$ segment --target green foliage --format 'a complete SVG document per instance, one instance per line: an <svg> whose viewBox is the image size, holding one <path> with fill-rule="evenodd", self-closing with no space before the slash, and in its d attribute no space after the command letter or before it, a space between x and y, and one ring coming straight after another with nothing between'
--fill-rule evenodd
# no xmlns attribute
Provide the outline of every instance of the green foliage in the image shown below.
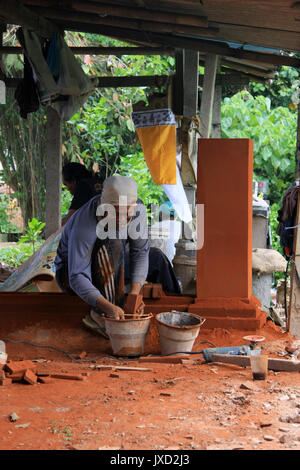
<svg viewBox="0 0 300 470"><path fill-rule="evenodd" d="M40 235L46 223L38 221L37 219L33 218L32 220L28 222L28 225L24 235L20 238L18 243L24 243L28 242L32 244L32 253L34 253L36 244L39 242L42 242Z"/></svg>
<svg viewBox="0 0 300 470"><path fill-rule="evenodd" d="M67 187L63 186L62 191L62 202L61 207L62 217L65 217L67 214L69 210L73 196L71 194L66 188Z"/></svg>
<svg viewBox="0 0 300 470"><path fill-rule="evenodd" d="M151 204L155 204L159 205L167 199L165 195L164 191L161 186L157 186L154 182L144 159L143 152L133 154L122 157L119 165L117 169L120 174L131 177L138 183L138 196L142 201L148 208Z"/></svg>
<svg viewBox="0 0 300 470"><path fill-rule="evenodd" d="M270 191L269 198L272 203L280 201L283 193L294 179L295 165L297 115L288 109L281 106L276 108L271 109L271 102L269 98L262 96L253 97L248 91L243 91L230 98L225 98L222 107L222 137L233 138L248 138L253 140L254 144L254 170L256 178L269 181L270 187Z"/></svg>
<svg viewBox="0 0 300 470"><path fill-rule="evenodd" d="M271 234L272 242L272 249L277 251L284 256L284 252L283 249L280 244L280 237L276 232L278 226L278 222L277 218L278 214L278 210L280 209L280 204L275 203L270 206L270 211L269 218ZM274 282L276 286L278 281L278 280L286 278L285 277L285 273L283 272L275 272L274 275Z"/></svg>
<svg viewBox="0 0 300 470"><path fill-rule="evenodd" d="M0 196L0 233L13 233L18 232L18 227L10 221L11 216L12 218L13 211L12 202L10 198L7 194L3 194L1 195Z"/></svg>
<svg viewBox="0 0 300 470"><path fill-rule="evenodd" d="M82 108L65 124L64 155L65 160L83 162L90 171L96 164L100 175L103 179L114 173L120 164L120 160L127 155L136 154L135 141L135 129L131 119L131 115L134 104L141 101L147 104L147 97L151 89L139 87L137 88L130 87L126 88L99 88L89 98ZM173 57L163 56L143 56L125 55L118 57L112 55L92 57L87 55L82 60L82 66L85 72L90 75L114 76L155 75L168 74L174 70L175 62ZM128 46L128 44L102 36L92 34L76 33L68 34L69 44L80 45Z"/></svg>
<svg viewBox="0 0 300 470"><path fill-rule="evenodd" d="M280 245L280 238L278 234L276 232L278 225L278 219L277 221L278 213L279 208L280 210L280 205L277 203L275 203L270 206L270 210L269 219L271 232L272 242L272 249L273 249L279 252L283 255L284 255L283 249Z"/></svg>
<svg viewBox="0 0 300 470"><path fill-rule="evenodd" d="M5 263L10 266L15 267L21 266L33 253L32 245L27 243L15 245L11 245L5 248L0 248L0 258L1 262ZM41 245L38 243L37 248Z"/></svg>
<svg viewBox="0 0 300 470"><path fill-rule="evenodd" d="M273 107L283 106L292 110L296 110L296 105L299 99L299 71L292 67L282 66L276 74L275 78L266 83L255 82L251 82L249 89L250 93L255 96L259 95L267 97L270 99Z"/></svg>

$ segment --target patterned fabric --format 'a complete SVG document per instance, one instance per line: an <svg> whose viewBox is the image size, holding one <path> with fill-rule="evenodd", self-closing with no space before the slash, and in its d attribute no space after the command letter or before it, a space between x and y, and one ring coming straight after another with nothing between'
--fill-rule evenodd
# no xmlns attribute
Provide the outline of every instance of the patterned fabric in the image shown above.
<svg viewBox="0 0 300 470"><path fill-rule="evenodd" d="M125 246L123 240L103 240L97 239L92 254L92 280L94 285L107 300L123 309L125 296L124 271ZM99 313L98 309L95 310Z"/></svg>
<svg viewBox="0 0 300 470"><path fill-rule="evenodd" d="M138 111L132 113L132 119L135 126L137 130L137 128L153 126L159 126L176 125L175 117L171 109L158 109L160 110Z"/></svg>
<svg viewBox="0 0 300 470"><path fill-rule="evenodd" d="M156 185L167 184L176 184L176 124L175 117L171 109L141 111L132 113L132 118L144 155L148 167L152 177Z"/></svg>

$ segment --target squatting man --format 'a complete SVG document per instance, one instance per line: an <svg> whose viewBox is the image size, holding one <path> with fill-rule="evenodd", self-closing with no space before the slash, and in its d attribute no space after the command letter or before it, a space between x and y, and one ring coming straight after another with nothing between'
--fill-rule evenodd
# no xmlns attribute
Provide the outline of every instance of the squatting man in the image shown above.
<svg viewBox="0 0 300 470"><path fill-rule="evenodd" d="M119 175L114 175L104 180L102 193L94 197L73 214L64 227L55 260L56 280L63 291L75 294L82 298L91 308L90 316L99 326L103 327L103 316L119 319L124 319L124 305L127 292L138 296L146 279L148 270L150 244L148 239L147 214L144 204L137 197L138 187L136 182L131 178ZM130 286L125 285L125 249L129 244ZM142 303L137 313L142 314L144 306Z"/></svg>

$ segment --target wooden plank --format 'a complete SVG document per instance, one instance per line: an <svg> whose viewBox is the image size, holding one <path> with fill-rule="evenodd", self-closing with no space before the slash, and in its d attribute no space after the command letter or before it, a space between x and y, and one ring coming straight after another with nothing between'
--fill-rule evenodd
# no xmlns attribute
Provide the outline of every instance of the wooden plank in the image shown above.
<svg viewBox="0 0 300 470"><path fill-rule="evenodd" d="M97 88L109 88L130 87L134 87L157 86L161 87L167 85L169 78L166 74L161 76L139 76L117 77L98 77L98 81ZM7 87L16 87L20 81L20 79L10 78L12 79L6 79L5 82Z"/></svg>
<svg viewBox="0 0 300 470"><path fill-rule="evenodd" d="M300 34L299 29L295 31L279 30L281 29L262 28L243 26L232 24L227 25L216 23L211 23L212 26L219 27L219 31L214 34L214 38L243 44L245 43L257 46L281 50L299 52L300 50Z"/></svg>
<svg viewBox="0 0 300 470"><path fill-rule="evenodd" d="M70 47L71 51L76 55L112 55L116 56L129 55L162 55L175 56L175 50L171 48L164 48L142 47L94 47ZM2 46L0 49L0 53L5 54L23 54L23 50L22 47Z"/></svg>
<svg viewBox="0 0 300 470"><path fill-rule="evenodd" d="M269 0L264 2L257 0L246 1L234 0L216 0L206 2L202 13L207 16L211 22L230 24L248 25L254 28L287 29L287 30L298 31L297 20L297 12L296 8L292 8L292 4L297 3L292 1L277 1Z"/></svg>
<svg viewBox="0 0 300 470"><path fill-rule="evenodd" d="M204 16L203 8L199 0L139 0L135 0L135 2L138 7L142 7L150 11L161 12L173 13L180 14L187 14L200 16ZM109 3L116 5L120 5L128 7L132 7L132 0L113 0Z"/></svg>
<svg viewBox="0 0 300 470"><path fill-rule="evenodd" d="M113 16L130 19L149 20L154 20L161 23L168 22L176 24L188 25L206 27L208 26L208 21L207 17L198 16L192 15L176 14L169 12L165 12L155 11L155 19L152 12L146 9L117 6L110 4L101 4L93 2L85 2L76 0L72 0L72 9L81 12L86 12L104 16ZM25 4L49 6L39 0L27 0Z"/></svg>
<svg viewBox="0 0 300 470"><path fill-rule="evenodd" d="M211 129L212 111L214 96L215 82L217 66L218 56L210 54L208 54L205 63L205 70L201 102L200 111L200 134L202 138L209 138Z"/></svg>
<svg viewBox="0 0 300 470"><path fill-rule="evenodd" d="M39 15L29 9L16 0L0 0L0 6L1 16L7 23L11 23L22 26L26 28L34 31L43 37L52 37L53 33L58 33L62 31L58 26Z"/></svg>
<svg viewBox="0 0 300 470"><path fill-rule="evenodd" d="M251 66L247 66L247 65L243 63L231 62L230 60L222 58L220 63L224 66L226 66L235 70L240 71L247 73L251 73L259 77L268 78L274 78L275 70L262 70Z"/></svg>
<svg viewBox="0 0 300 470"><path fill-rule="evenodd" d="M56 7L58 11L67 9L70 4L72 11L81 12L94 13L95 15L120 17L133 19L146 20L153 19L153 12L143 4L137 5L142 8L132 8L132 3L125 7L123 6L110 4L106 3L90 2L79 0L73 0L66 6L56 4L51 0L24 0L23 3L32 6L39 6L46 10L52 7ZM175 12L159 10L156 7L155 12L155 21L160 22L170 22L177 24L208 27L208 21L207 17L193 14L178 14L178 10Z"/></svg>
<svg viewBox="0 0 300 470"><path fill-rule="evenodd" d="M164 22L157 22L157 15L160 13L150 14L145 11L145 19L134 19L128 15L120 18L120 15L114 16L108 14L86 13L82 11L64 10L57 8L31 7L31 10L40 16L49 18L53 20L61 20L65 22L66 29L69 21L83 23L105 25L124 28L134 29L144 31L152 31L176 33L189 34L202 34L206 35L207 30L211 32L209 33L217 32L218 28L214 28L208 27L207 22L201 21L199 25L191 26L192 20L188 23L176 22L172 16L172 14L164 16ZM91 10L96 10L97 4L96 6L92 4ZM194 16L193 18L195 23L198 18Z"/></svg>
<svg viewBox="0 0 300 470"><path fill-rule="evenodd" d="M161 86L167 83L168 79L173 76L161 75L163 76L151 76L105 77L97 77L98 82L97 88L135 87L142 86ZM250 82L250 77L242 74L221 74L216 76L216 85L227 86L229 85L234 86L239 86L246 85ZM7 87L12 88L17 87L21 80L20 78L6 78L4 80ZM199 75L198 80L199 87L203 85L204 75ZM183 108L178 103L178 109L182 111L174 114L183 115ZM175 102L182 101L182 96L178 96ZM90 78L95 78L94 76Z"/></svg>
<svg viewBox="0 0 300 470"><path fill-rule="evenodd" d="M279 371L300 372L300 361L291 361L283 359L278 359L268 358L268 370ZM234 355L212 354L212 362L228 363L238 365L244 367L250 366L250 356Z"/></svg>
<svg viewBox="0 0 300 470"><path fill-rule="evenodd" d="M299 67L300 61L298 58L272 53L265 53L254 51L245 50L241 48L233 48L223 42L217 41L210 41L206 39L201 39L160 34L148 32L146 40L145 33L138 31L134 32L125 28L116 28L103 25L101 28L101 34L107 35L113 37L117 37L126 41L136 43L141 42L156 46L163 45L170 47L185 49L191 49L215 54L225 56L229 56L239 58L243 58L259 62L277 65L286 65L295 67ZM289 33L287 40L292 44L297 45L296 49L299 48L300 40L300 33ZM70 22L67 29L72 30L80 30L79 25ZM100 30L91 25L91 32L98 32L100 35ZM265 41L262 34L262 39L259 45L264 47ZM230 36L222 39L219 32L220 39L234 40ZM281 50L283 46L277 48ZM267 30L264 34L268 34ZM243 39L242 43L246 42Z"/></svg>
<svg viewBox="0 0 300 470"><path fill-rule="evenodd" d="M61 119L57 112L50 106L47 109L47 126L46 149L46 219L45 234L47 238L61 228L61 198L62 178L61 174L62 162L62 132Z"/></svg>

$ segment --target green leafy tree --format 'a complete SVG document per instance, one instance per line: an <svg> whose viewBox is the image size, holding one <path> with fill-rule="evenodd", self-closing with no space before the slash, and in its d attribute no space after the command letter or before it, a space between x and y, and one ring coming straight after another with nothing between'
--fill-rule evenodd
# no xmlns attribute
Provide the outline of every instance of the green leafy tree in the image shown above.
<svg viewBox="0 0 300 470"><path fill-rule="evenodd" d="M222 107L222 137L233 138L248 138L253 140L254 144L254 171L256 179L269 180L270 190L269 198L272 203L279 203L284 192L294 179L295 165L297 114L284 107L271 108L271 100L267 97L261 96L253 97L248 91L243 91L230 98L225 98Z"/></svg>
<svg viewBox="0 0 300 470"><path fill-rule="evenodd" d="M0 195L0 233L11 233L16 232L18 231L18 227L14 224L10 220L14 212L12 205L12 203L10 197L6 194L2 194L4 195Z"/></svg>
<svg viewBox="0 0 300 470"><path fill-rule="evenodd" d="M123 156L117 169L119 173L133 178L138 184L138 196L149 209L152 204L160 205L167 199L165 194L161 186L157 186L154 182L147 166L142 151L134 154L130 155Z"/></svg>
<svg viewBox="0 0 300 470"><path fill-rule="evenodd" d="M296 111L299 98L299 88L300 80L299 71L293 67L283 66L275 73L275 78L270 80L265 83L257 82L250 82L249 91L253 96L264 96L270 99L273 108L281 106L288 108L292 111Z"/></svg>
<svg viewBox="0 0 300 470"><path fill-rule="evenodd" d="M34 253L36 245L41 242L42 242L41 234L45 224L44 222L41 222L34 218L32 220L28 222L28 225L25 231L25 234L20 238L18 243L24 243L28 242L32 244L32 253Z"/></svg>

